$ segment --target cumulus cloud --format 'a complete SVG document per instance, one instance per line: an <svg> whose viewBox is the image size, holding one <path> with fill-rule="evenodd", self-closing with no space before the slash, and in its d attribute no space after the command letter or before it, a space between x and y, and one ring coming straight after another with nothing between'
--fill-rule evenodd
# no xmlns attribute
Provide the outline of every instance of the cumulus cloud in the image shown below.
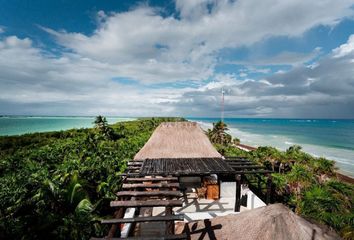
<svg viewBox="0 0 354 240"><path fill-rule="evenodd" d="M27 38L21 39L11 35L0 41L0 113L5 114L45 114L60 115L64 114L81 115L94 115L99 114L141 116L139 115L161 115L161 108L155 104L160 102L162 97L168 101L168 97L178 96L178 90L166 90L161 93L156 89L144 90L120 84L111 79L118 74L114 66L92 60L73 54L67 54L59 58L51 55L33 46L31 40ZM166 108L164 113L168 115L170 109Z"/></svg>
<svg viewBox="0 0 354 240"><path fill-rule="evenodd" d="M333 50L334 56L335 57L342 57L351 53L354 51L354 34L350 36L349 39L347 43L343 44L337 48Z"/></svg>
<svg viewBox="0 0 354 240"><path fill-rule="evenodd" d="M128 12L107 14L100 11L98 27L91 36L80 33L59 31L47 28L42 28L54 36L60 44L81 55L98 61L114 63L120 71L121 75L149 83L158 81L162 82L182 80L202 80L213 75L216 54L223 48L232 48L251 45L266 38L273 36L286 36L291 37L298 36L315 26L322 25L332 26L336 24L342 19L353 15L353 10L349 7L354 3L350 0L330 1L283 1L269 0L260 2L255 0L223 1L196 1L176 0L177 16L173 15L165 17L161 16L159 10L146 6L141 6ZM286 53L274 60L279 62L290 58L297 58L290 53Z"/></svg>
<svg viewBox="0 0 354 240"><path fill-rule="evenodd" d="M269 66L274 65L288 65L295 66L303 64L308 62L314 59L320 55L321 53L321 48L317 46L312 52L308 53L291 52L287 51L282 52L274 56L268 57L261 57L253 58L241 61L233 61L227 62L230 64L243 65L250 66L265 65ZM257 72L257 69L255 69L255 72Z"/></svg>
<svg viewBox="0 0 354 240"><path fill-rule="evenodd" d="M348 109L353 105L353 69L352 39L340 47L311 67L297 64L313 56L287 52L274 57L273 62L288 62L294 69L259 81L248 79L246 74L240 80L236 74L224 74L215 72L219 51L225 48L236 48L242 46L249 46L272 36L298 36L318 25L333 26L343 19L353 15L352 1L277 1L273 0L263 1L250 0L228 1L184 1L178 0L176 4L177 13L162 18L159 9L143 6L122 13L107 13L100 11L97 15L98 27L91 35L42 27L47 33L51 34L64 49L59 56L53 54L35 46L31 39L14 36L0 38L0 114L94 115L98 114L134 116L169 115L200 116L217 116L220 109L220 95L222 87L226 89L226 110L228 116L274 116L297 117L309 112L316 117L333 115L339 117L354 116ZM194 81L198 87L187 86L179 88L174 87L170 84L177 81ZM134 84L130 85L116 79L132 79ZM268 73L268 69L255 67L256 70ZM312 54L317 54L316 49Z"/></svg>
<svg viewBox="0 0 354 240"><path fill-rule="evenodd" d="M221 88L226 89L225 108L227 116L291 117L354 118L353 108L354 104L354 51L349 50L353 40L353 35L348 40L348 42L333 50L333 52L322 59L313 67L303 66L305 65L298 66L288 72L275 74L268 78L263 80L257 81L250 79L242 81L234 79L232 84L223 85L222 82L212 85L215 87L201 89L194 91L186 92L178 103L173 103L186 114L191 110L194 115L204 116L203 109L210 109L209 115L213 116L217 116L220 111L220 104ZM191 109L187 106L198 106ZM344 52L345 54L338 55Z"/></svg>

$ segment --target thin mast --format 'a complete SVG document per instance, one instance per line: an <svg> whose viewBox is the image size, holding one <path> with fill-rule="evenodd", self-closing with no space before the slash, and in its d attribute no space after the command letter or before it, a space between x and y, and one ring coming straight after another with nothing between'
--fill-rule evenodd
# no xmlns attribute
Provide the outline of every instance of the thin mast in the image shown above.
<svg viewBox="0 0 354 240"><path fill-rule="evenodd" d="M224 122L224 94L225 92L223 88L222 89L222 95L221 110L221 122Z"/></svg>

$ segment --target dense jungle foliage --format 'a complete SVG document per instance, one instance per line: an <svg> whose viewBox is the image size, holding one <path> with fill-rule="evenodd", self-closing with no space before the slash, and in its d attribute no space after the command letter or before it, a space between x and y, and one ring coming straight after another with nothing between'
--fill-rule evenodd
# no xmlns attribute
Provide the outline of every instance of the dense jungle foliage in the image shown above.
<svg viewBox="0 0 354 240"><path fill-rule="evenodd" d="M0 137L0 239L87 239L91 236L99 236L108 231L105 227L99 224L100 218L112 214L109 204L121 185L119 174L125 170L127 161L133 157L149 138L155 128L163 121L180 121L184 119L172 118L160 118L144 119L108 125L104 117L98 116L95 122L95 128L42 133L27 134L19 136Z"/></svg>
<svg viewBox="0 0 354 240"><path fill-rule="evenodd" d="M274 193L273 197L275 202L281 202L287 205L300 215L311 221L328 226L338 232L343 239L354 239L354 185L340 181L336 178L335 167L335 162L324 158L316 158L302 151L300 146L292 146L285 151L280 151L272 147L260 147L256 150L248 152L235 147L239 140L232 141L231 137L227 132L227 127L225 123L218 122L213 125L213 129L208 129L207 134L220 153L226 156L244 156L274 171L272 177ZM261 188L265 191L266 187L265 184L266 180L264 176L260 175L262 182ZM246 176L250 182L259 180L254 175Z"/></svg>

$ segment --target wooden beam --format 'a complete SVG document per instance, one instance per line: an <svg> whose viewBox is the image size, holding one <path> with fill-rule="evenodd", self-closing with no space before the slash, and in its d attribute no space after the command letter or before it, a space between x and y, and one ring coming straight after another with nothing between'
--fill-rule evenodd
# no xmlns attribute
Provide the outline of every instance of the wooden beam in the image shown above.
<svg viewBox="0 0 354 240"><path fill-rule="evenodd" d="M110 224L125 223L129 223L148 222L155 222L174 221L183 221L184 219L184 214L179 214L179 215L159 216L139 217L131 218L111 219L106 219L101 221L102 224Z"/></svg>
<svg viewBox="0 0 354 240"><path fill-rule="evenodd" d="M119 176L128 177L139 177L154 176L154 177L159 176L170 176L173 174L169 173L162 173L146 174L141 174L140 172L137 172L133 173L122 173L118 174Z"/></svg>
<svg viewBox="0 0 354 240"><path fill-rule="evenodd" d="M245 158L230 157L226 157L225 160L226 161L251 161L249 159Z"/></svg>
<svg viewBox="0 0 354 240"><path fill-rule="evenodd" d="M158 178L154 177L156 178L127 178L126 181L131 182L140 182L149 181L153 182L160 181L178 181L178 178L176 177L166 177Z"/></svg>
<svg viewBox="0 0 354 240"><path fill-rule="evenodd" d="M241 166L233 166L231 165L232 168L236 170L243 169L266 169L264 168L266 167L257 165Z"/></svg>
<svg viewBox="0 0 354 240"><path fill-rule="evenodd" d="M111 201L110 204L111 207L123 207L127 208L132 207L173 207L182 206L183 204L184 203L180 200L155 200L143 201L132 200L128 201Z"/></svg>
<svg viewBox="0 0 354 240"><path fill-rule="evenodd" d="M142 168L140 166L138 167L131 166L126 169L128 170L139 170Z"/></svg>
<svg viewBox="0 0 354 240"><path fill-rule="evenodd" d="M182 197L183 195L184 194L178 191L120 191L122 192L118 192L115 194L119 197L129 196L132 197L172 197Z"/></svg>
<svg viewBox="0 0 354 240"><path fill-rule="evenodd" d="M143 162L128 162L128 164L126 165L131 166L142 166Z"/></svg>
<svg viewBox="0 0 354 240"><path fill-rule="evenodd" d="M230 165L252 165L256 164L252 162L238 162L234 161L236 162L230 161L225 161Z"/></svg>
<svg viewBox="0 0 354 240"><path fill-rule="evenodd" d="M256 170L254 171L235 171L234 174L262 174L273 173L273 171L267 170Z"/></svg>
<svg viewBox="0 0 354 240"><path fill-rule="evenodd" d="M139 183L135 184L124 184L122 185L122 189L126 189L143 188L179 188L179 183L158 183L152 184Z"/></svg>
<svg viewBox="0 0 354 240"><path fill-rule="evenodd" d="M107 238L111 238L115 236L116 235L118 235L120 238L121 230L120 232L121 228L120 230L120 224L113 224L110 229L108 233ZM118 219L119 218L123 218L126 210L126 208L122 208L118 209L114 214L114 217Z"/></svg>
<svg viewBox="0 0 354 240"><path fill-rule="evenodd" d="M143 237L139 236L137 237L119 238L108 238L110 239L104 238L90 238L90 240L173 240L188 239L188 238L187 234L183 233L182 234L170 235L161 236L157 237Z"/></svg>

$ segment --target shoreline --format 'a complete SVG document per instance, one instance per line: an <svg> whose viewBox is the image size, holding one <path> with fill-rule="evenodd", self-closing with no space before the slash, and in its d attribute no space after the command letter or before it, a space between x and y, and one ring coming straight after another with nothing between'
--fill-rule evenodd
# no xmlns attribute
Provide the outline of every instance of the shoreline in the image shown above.
<svg viewBox="0 0 354 240"><path fill-rule="evenodd" d="M340 171L335 171L337 179L344 182L352 184L354 184L354 178L352 177L339 172ZM252 151L257 149L257 147L255 147L243 144L238 144L234 146L242 150L247 151L247 152Z"/></svg>

